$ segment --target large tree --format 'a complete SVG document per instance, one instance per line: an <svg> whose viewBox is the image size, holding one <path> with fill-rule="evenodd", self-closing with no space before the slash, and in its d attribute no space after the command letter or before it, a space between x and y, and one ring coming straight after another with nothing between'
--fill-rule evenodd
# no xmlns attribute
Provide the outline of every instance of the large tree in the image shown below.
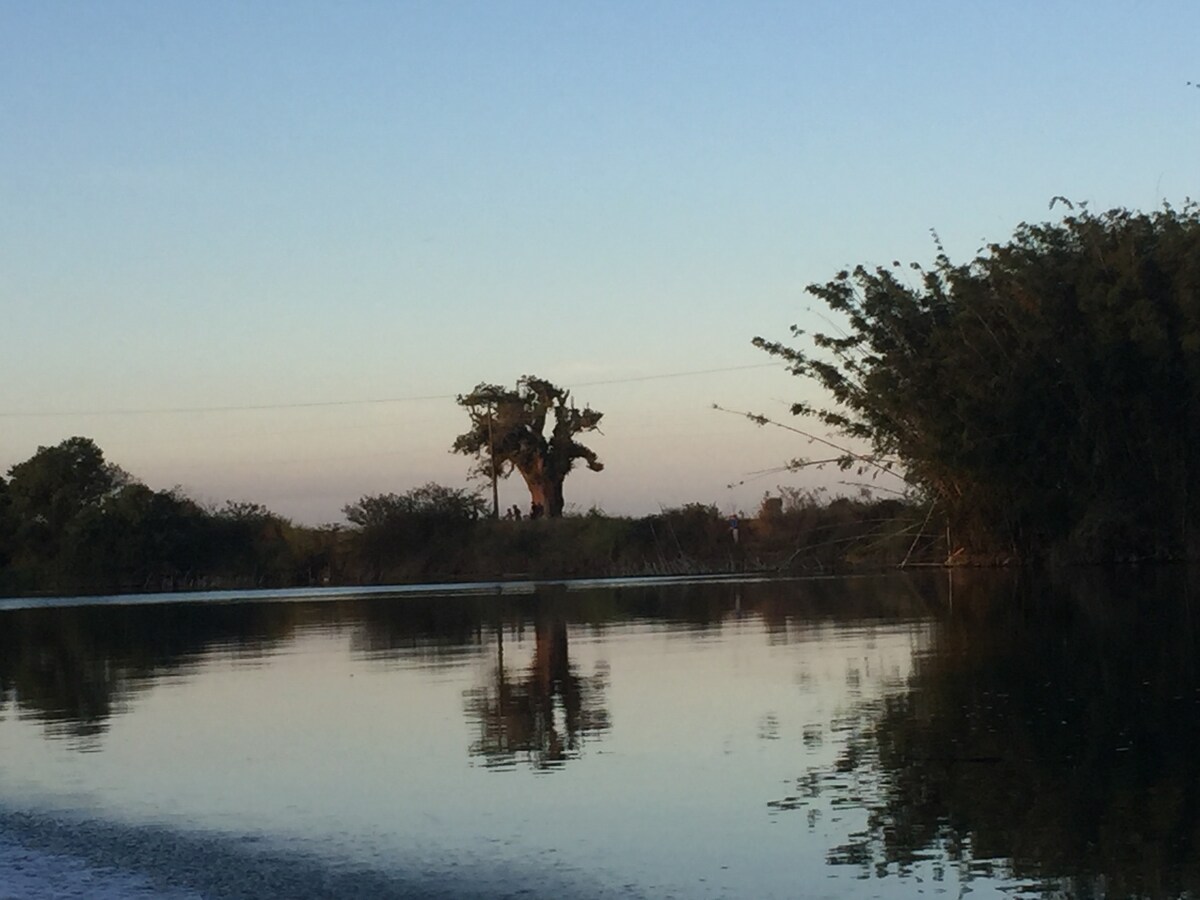
<svg viewBox="0 0 1200 900"><path fill-rule="evenodd" d="M154 491L105 459L102 450L88 437L72 437L51 447L40 447L33 457L10 468L7 481L0 479L0 590L118 590L164 588L186 584L245 583L263 586L292 583L319 562L296 542L304 535L284 520L256 504L230 503L220 511L208 511L176 490Z"/></svg>
<svg viewBox="0 0 1200 900"><path fill-rule="evenodd" d="M882 464L895 464L925 490L967 551L1029 558L1050 551L1093 560L1195 554L1200 502L1200 208L1192 205L1153 213L1073 211L1059 222L1019 226L1009 243L988 245L971 263L956 266L941 251L930 269L913 263L910 277L894 266L845 270L828 283L807 288L840 319L839 332L804 336L799 347L757 338L755 344L786 361L794 372L826 388L833 402L823 408L800 402L793 412L813 416L846 435L869 442Z"/></svg>
<svg viewBox="0 0 1200 900"><path fill-rule="evenodd" d="M476 456L475 472L485 478L506 477L515 469L521 474L530 492L532 513L560 517L564 509L563 482L577 460L583 460L589 469L599 472L604 467L593 451L575 440L578 434L597 430L603 414L590 408L578 409L571 400L569 391L537 377L527 375L518 380L515 390L483 382L468 394L458 396L457 401L469 414L471 429L457 437L452 448L453 452Z"/></svg>
<svg viewBox="0 0 1200 900"><path fill-rule="evenodd" d="M49 560L71 545L81 522L133 480L119 467L107 462L101 449L89 438L75 436L50 447L41 446L33 457L10 468L7 495L17 543L38 557Z"/></svg>

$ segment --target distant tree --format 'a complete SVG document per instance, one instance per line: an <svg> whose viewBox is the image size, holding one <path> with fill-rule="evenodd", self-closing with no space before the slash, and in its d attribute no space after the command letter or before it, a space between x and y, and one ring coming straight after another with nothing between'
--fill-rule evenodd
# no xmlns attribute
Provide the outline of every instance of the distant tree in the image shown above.
<svg viewBox="0 0 1200 900"><path fill-rule="evenodd" d="M13 590L132 590L168 588L196 584L235 584L278 585L308 578L309 565L294 553L295 531L287 521L256 504L231 503L219 511L207 511L178 491L154 491L106 460L102 451L90 438L72 437L52 447L42 447L29 459L11 467L7 483L0 481L0 562L4 585Z"/></svg>
<svg viewBox="0 0 1200 900"><path fill-rule="evenodd" d="M206 538L210 545L209 554L212 558L211 573L236 582L263 586L287 583L290 579L289 549L284 532L290 523L259 503L229 500L209 512L206 525Z"/></svg>
<svg viewBox="0 0 1200 900"><path fill-rule="evenodd" d="M360 528L370 528L386 525L398 519L415 517L451 521L474 521L484 514L485 508L482 500L477 493L464 489L447 487L431 482L398 495L394 493L364 496L358 501L343 507L343 511L350 523Z"/></svg>
<svg viewBox="0 0 1200 900"><path fill-rule="evenodd" d="M755 337L754 344L787 362L793 372L826 388L833 403L821 408L799 402L792 409L872 445L876 464L897 467L933 501L966 549L1022 558L1059 550L1074 558L1173 557L1196 552L1195 527L1200 516L1200 207L1192 204L1147 215L1118 209L1099 215L1073 209L1061 222L1019 226L1009 244L991 244L970 264L953 265L941 248L931 269L914 263L911 279L893 267L858 267L807 289L833 311L845 330L808 336L799 348ZM861 457L846 456L845 465L861 465Z"/></svg>
<svg viewBox="0 0 1200 900"><path fill-rule="evenodd" d="M60 524L84 506L96 504L132 479L119 468L105 461L103 452L91 439L75 436L51 447L40 447L30 459L12 466L9 471L9 493L20 514L46 520L52 524Z"/></svg>
<svg viewBox="0 0 1200 900"><path fill-rule="evenodd" d="M485 512L484 502L476 492L429 483L402 493L365 496L343 508L348 521L355 527L355 545L359 556L369 569L369 577L377 581L391 572L403 574L400 570L422 574L454 555L467 531Z"/></svg>
<svg viewBox="0 0 1200 900"><path fill-rule="evenodd" d="M99 505L86 508L66 530L64 552L60 562L74 581L84 587L122 589L167 588L177 585L191 573L206 570L212 563L205 540L207 517L198 504L174 491L155 491L135 480L108 495Z"/></svg>
<svg viewBox="0 0 1200 900"><path fill-rule="evenodd" d="M33 457L10 468L7 492L10 514L15 532L14 539L20 550L42 561L55 559L71 539L71 531L85 513L99 509L103 502L134 480L118 467L106 462L102 451L91 439L76 436L51 447L39 447Z"/></svg>
<svg viewBox="0 0 1200 900"><path fill-rule="evenodd" d="M262 504L248 501L238 501L228 500L218 509L216 516L230 521L259 523L280 518Z"/></svg>
<svg viewBox="0 0 1200 900"><path fill-rule="evenodd" d="M475 473L483 477L507 477L514 469L522 475L530 493L532 510L553 517L561 516L564 508L563 483L577 460L583 460L591 471L601 471L604 467L594 452L575 439L579 434L597 430L603 414L588 407L576 409L568 391L538 377L526 375L519 380L515 390L481 382L471 393L458 396L457 401L470 415L471 429L455 439L452 451L477 457ZM552 418L550 433L545 435L547 420Z"/></svg>

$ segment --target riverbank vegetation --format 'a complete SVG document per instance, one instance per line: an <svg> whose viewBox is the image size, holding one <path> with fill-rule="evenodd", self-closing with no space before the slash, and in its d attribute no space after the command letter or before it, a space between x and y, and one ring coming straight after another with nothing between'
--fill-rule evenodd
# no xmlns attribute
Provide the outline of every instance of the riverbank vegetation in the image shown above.
<svg viewBox="0 0 1200 900"><path fill-rule="evenodd" d="M897 564L911 552L921 512L896 499L836 498L826 502L818 494L789 491L766 499L755 516L739 518L737 528L712 505L694 503L642 517L609 516L598 510L560 517L493 520L486 502L471 490L430 484L403 493L368 496L344 507L348 525L303 527L256 504L230 502L220 506L203 506L177 490L152 490L106 458L94 441L78 436L39 451L0 480L0 593L101 592L417 582L421 581L685 574L740 571L823 572Z"/></svg>
<svg viewBox="0 0 1200 900"><path fill-rule="evenodd" d="M1019 226L1009 243L988 245L971 263L954 264L940 248L932 266L857 267L809 290L835 317L828 333L793 331L797 347L757 337L754 343L824 390L830 405L795 404L793 412L817 421L807 436L837 453L839 466L898 479L879 495L829 499L785 489L733 523L711 505L697 502L639 518L609 516L598 510L572 515L563 498L563 481L578 461L599 472L601 460L576 438L598 429L603 413L574 405L568 391L529 375L511 389L485 383L458 399L472 425L451 448L476 460L474 472L492 482L517 470L530 490L532 516L498 520L494 487L489 502L470 490L431 484L402 493L363 497L344 508L348 525L302 527L253 502L206 506L175 490L152 490L107 460L93 441L79 436L40 450L0 479L0 592L77 592L756 571L818 572L914 563L990 563L1032 560L1106 562L1195 558L1200 546L1200 342L1200 205L1149 213L1074 211L1056 223Z"/></svg>
<svg viewBox="0 0 1200 900"><path fill-rule="evenodd" d="M1073 210L1058 223L1019 226L1009 243L990 245L968 264L953 264L941 248L932 266L857 267L807 290L829 308L837 322L828 332L810 335L793 328L796 346L756 337L755 344L786 362L794 373L817 384L832 398L828 407L797 403L792 410L871 448L868 458L847 454L840 463L899 472L931 507L931 520L949 527L958 561L990 562L1039 559L1094 562L1195 558L1200 513L1200 329L1200 207L1191 204L1147 214L1118 209L1101 214Z"/></svg>

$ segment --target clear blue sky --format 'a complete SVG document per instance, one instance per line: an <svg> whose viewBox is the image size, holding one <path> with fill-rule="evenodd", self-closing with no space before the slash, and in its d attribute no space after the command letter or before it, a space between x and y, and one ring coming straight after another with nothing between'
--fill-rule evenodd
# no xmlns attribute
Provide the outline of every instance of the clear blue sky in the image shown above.
<svg viewBox="0 0 1200 900"><path fill-rule="evenodd" d="M780 415L806 388L774 367L605 385L597 382L767 363L749 342L812 320L804 287L849 264L931 259L931 226L959 259L1026 219L1046 219L1052 195L1141 209L1200 195L1200 91L1185 82L1200 81L1200 3L1141 3L525 3L1 2L0 14L0 471L73 433L94 437L110 458L157 488L178 484L200 500L255 500L305 522L333 521L360 494L405 489L431 479L460 486L470 463L446 451L466 420L450 398L481 381L511 382L527 372L564 384L607 414L595 445L608 469L571 475L567 502L632 513L692 499L751 510L768 487L837 482L838 474L760 477L733 491L725 486L814 448L709 409L712 403ZM259 405L276 409L126 414L113 411ZM288 404L422 397L443 399L298 408ZM517 479L501 499L524 503Z"/></svg>

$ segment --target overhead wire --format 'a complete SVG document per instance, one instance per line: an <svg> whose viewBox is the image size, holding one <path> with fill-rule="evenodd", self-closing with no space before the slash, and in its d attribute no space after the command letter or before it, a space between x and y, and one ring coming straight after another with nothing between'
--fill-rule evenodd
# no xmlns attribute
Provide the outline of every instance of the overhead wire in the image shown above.
<svg viewBox="0 0 1200 900"><path fill-rule="evenodd" d="M70 411L42 411L0 410L0 418L17 419L44 419L78 417L109 417L171 415L314 409L454 400L458 394L429 394L393 397L276 403L159 407L129 407L102 409L82 409ZM701 376L772 368L785 369L777 362L726 366L577 382L563 386L571 390ZM310 465L314 463L349 461L369 457L404 456L404 451L391 450L326 456L281 458L268 460L270 465ZM776 472L773 468L751 474L751 480ZM175 467L193 468L186 463L176 462ZM257 439L263 435L253 435Z"/></svg>
<svg viewBox="0 0 1200 900"><path fill-rule="evenodd" d="M0 418L47 418L168 415L325 408L406 403L456 399L457 394L438 394L394 397L258 404L163 407L88 409L57 411L27 410L0 410ZM766 368L783 368L779 363L754 364L627 377L576 383L566 387L575 389L687 377Z"/></svg>

